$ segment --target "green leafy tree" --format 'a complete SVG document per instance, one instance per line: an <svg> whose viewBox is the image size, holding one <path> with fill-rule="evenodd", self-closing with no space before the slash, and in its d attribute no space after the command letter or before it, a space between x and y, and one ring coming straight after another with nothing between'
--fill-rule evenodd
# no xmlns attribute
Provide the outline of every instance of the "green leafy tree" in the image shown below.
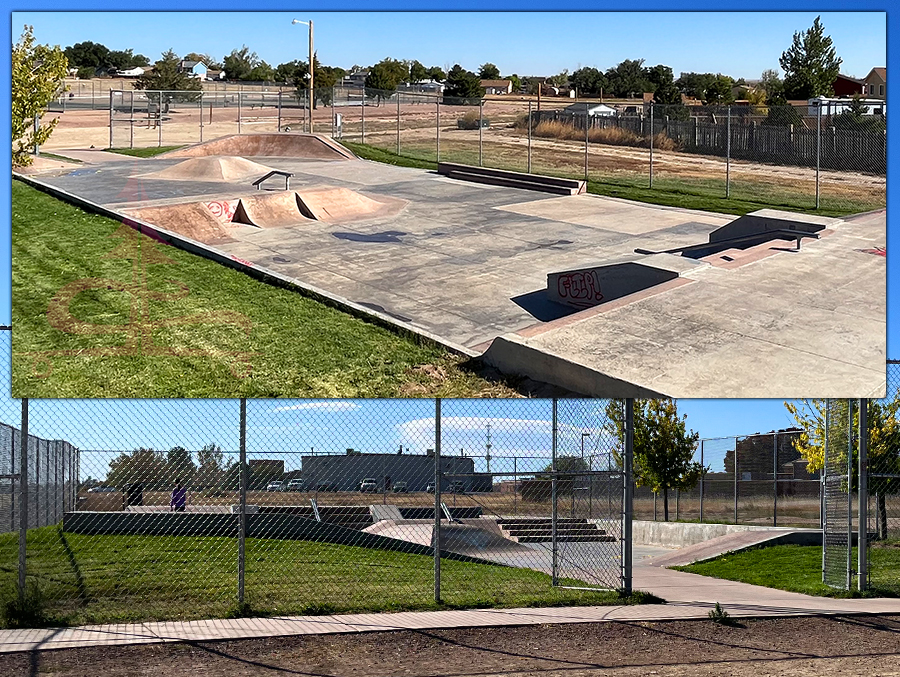
<svg viewBox="0 0 900 677"><path fill-rule="evenodd" d="M611 94L616 97L622 98L639 97L650 88L643 66L644 59L637 60L624 60L614 67L607 70L606 77Z"/></svg>
<svg viewBox="0 0 900 677"><path fill-rule="evenodd" d="M568 85L570 79L570 75L567 68L559 73L548 78L548 82L557 87L564 87Z"/></svg>
<svg viewBox="0 0 900 677"><path fill-rule="evenodd" d="M886 127L885 119L880 115L874 115L868 114L868 107L862 103L862 99L859 95L855 95L846 110L832 118L832 124L835 128L856 131L881 132L885 131Z"/></svg>
<svg viewBox="0 0 900 677"><path fill-rule="evenodd" d="M225 77L230 80L249 80L252 72L261 62L258 56L255 52L251 52L247 46L243 44L242 48L234 50L224 58L224 65Z"/></svg>
<svg viewBox="0 0 900 677"><path fill-rule="evenodd" d="M842 59L837 56L831 37L825 35L821 17L817 17L812 25L807 31L794 33L791 47L781 55L779 63L785 74L784 85L785 93L788 99L807 99L819 96L829 96L833 94L833 85L839 73Z"/></svg>
<svg viewBox="0 0 900 677"><path fill-rule="evenodd" d="M608 90L606 76L596 68L590 67L583 67L573 72L570 77L569 81L571 86L575 88L577 95L583 97L600 96L605 88Z"/></svg>
<svg viewBox="0 0 900 677"><path fill-rule="evenodd" d="M223 483L225 470L224 459L224 455L221 448L214 444L209 444L202 447L197 456L197 470L195 476L195 482L202 487L218 487Z"/></svg>
<svg viewBox="0 0 900 677"><path fill-rule="evenodd" d="M401 61L389 58L385 58L370 68L364 84L366 97L376 99L378 103L393 95L397 87L408 75L408 71Z"/></svg>
<svg viewBox="0 0 900 677"><path fill-rule="evenodd" d="M298 60L292 61L280 64L275 68L274 75L274 80L278 82L301 87L307 76L308 70L308 63Z"/></svg>
<svg viewBox="0 0 900 677"><path fill-rule="evenodd" d="M125 70L140 66L147 66L150 62L148 58L141 54L134 55L132 49L120 50L110 51L105 64L117 70Z"/></svg>
<svg viewBox="0 0 900 677"><path fill-rule="evenodd" d="M207 53L201 53L191 52L184 56L184 60L200 62L207 66L207 68L215 70L222 70L224 67L223 63L219 62Z"/></svg>
<svg viewBox="0 0 900 677"><path fill-rule="evenodd" d="M33 163L29 150L46 142L57 124L57 118L45 123L41 122L47 105L63 88L63 80L67 71L67 60L59 46L35 45L32 26L25 26L22 35L12 48L11 59L11 114L12 166L24 166ZM35 118L39 124L35 130Z"/></svg>
<svg viewBox="0 0 900 677"><path fill-rule="evenodd" d="M665 399L650 400L634 400L633 471L636 485L649 487L654 493L663 493L664 519L669 521L668 496L671 489L685 490L694 487L706 470L700 463L693 460L699 434L693 431L687 432L686 416L678 417L676 401ZM607 407L607 416L612 423L611 428L619 439L624 439L624 411L620 402L612 402ZM621 463L620 453L616 461Z"/></svg>
<svg viewBox="0 0 900 677"><path fill-rule="evenodd" d="M193 462L191 452L180 446L176 446L169 450L166 455L167 469L168 476L173 483L179 480L184 486L191 482L196 471L196 468Z"/></svg>
<svg viewBox="0 0 900 677"><path fill-rule="evenodd" d="M517 74L513 74L508 77L512 84L512 92L517 93L520 91L521 83L519 76Z"/></svg>
<svg viewBox="0 0 900 677"><path fill-rule="evenodd" d="M433 66L428 69L428 78L433 81L438 82L442 82L446 79L446 74L444 70L437 66Z"/></svg>
<svg viewBox="0 0 900 677"><path fill-rule="evenodd" d="M65 48L64 53L69 65L74 68L89 67L95 69L102 66L106 66L110 50L102 44L96 43L89 41L84 41Z"/></svg>
<svg viewBox="0 0 900 677"><path fill-rule="evenodd" d="M462 68L459 64L455 64L447 74L444 98L448 103L459 105L478 105L485 92L480 83L480 79L476 74Z"/></svg>
<svg viewBox="0 0 900 677"><path fill-rule="evenodd" d="M875 472L882 477L869 478L869 493L875 495L881 531L880 538L887 538L887 519L886 496L900 494L900 440L900 391L895 391L891 397L881 400L871 400L868 404L868 456L870 472ZM804 399L797 401L785 401L785 406L803 432L794 442L795 448L808 463L807 469L812 472L824 469L825 453L825 431L827 399ZM858 439L854 439L851 461L854 489L858 482ZM839 415L847 419L848 400L836 400L835 405ZM852 427L858 431L859 421L858 406L854 406L852 422Z"/></svg>
<svg viewBox="0 0 900 677"><path fill-rule="evenodd" d="M689 72L685 73L681 73L675 84L679 91L686 96L697 99L702 101L706 99L706 90L712 84L715 79L715 75L710 73L702 73Z"/></svg>
<svg viewBox="0 0 900 677"><path fill-rule="evenodd" d="M556 460L556 471L562 473L572 473L589 472L590 468L588 462L583 458L579 456L558 456ZM552 462L544 468L543 472L551 472L553 468Z"/></svg>
<svg viewBox="0 0 900 677"><path fill-rule="evenodd" d="M151 103L156 103L163 112L168 112L169 104L175 101L198 101L202 86L198 78L191 77L188 73L181 72L179 68L181 61L175 52L171 49L162 54L162 58L155 63L153 71L147 73L137 78L133 87L138 90L151 90L153 94L148 94Z"/></svg>
<svg viewBox="0 0 900 677"><path fill-rule="evenodd" d="M654 99L655 103L665 105L681 104L681 93L675 85L673 72L671 68L664 65L660 64L655 66L645 69L646 80L650 83L650 89L654 94Z"/></svg>
<svg viewBox="0 0 900 677"><path fill-rule="evenodd" d="M170 482L165 453L148 448L139 448L130 453L125 452L110 461L106 483L121 490L128 484L138 483L144 485L144 489L155 489L166 488Z"/></svg>
<svg viewBox="0 0 900 677"><path fill-rule="evenodd" d="M478 78L485 80L495 80L500 79L501 76L499 68L493 63L488 62L480 65L478 72Z"/></svg>
<svg viewBox="0 0 900 677"><path fill-rule="evenodd" d="M717 74L707 87L704 98L704 103L711 105L726 105L734 102L733 90L734 82L732 78L721 74Z"/></svg>
<svg viewBox="0 0 900 677"><path fill-rule="evenodd" d="M417 60L413 60L409 65L409 82L416 83L421 82L428 79L428 69Z"/></svg>

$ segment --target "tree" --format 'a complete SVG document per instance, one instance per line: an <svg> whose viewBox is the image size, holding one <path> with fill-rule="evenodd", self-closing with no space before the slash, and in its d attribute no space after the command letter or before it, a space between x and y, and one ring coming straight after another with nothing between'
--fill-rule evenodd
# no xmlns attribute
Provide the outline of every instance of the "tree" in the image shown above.
<svg viewBox="0 0 900 677"><path fill-rule="evenodd" d="M428 71L423 64L416 60L413 60L409 66L409 82L416 83L421 82L428 79Z"/></svg>
<svg viewBox="0 0 900 677"><path fill-rule="evenodd" d="M218 487L223 482L225 467L223 461L224 455L220 447L214 444L207 444L201 448L197 455L198 465L194 481L202 487Z"/></svg>
<svg viewBox="0 0 900 677"><path fill-rule="evenodd" d="M191 52L184 56L184 60L200 62L207 66L207 68L217 70L223 70L223 64L215 60L212 56L207 53L201 53Z"/></svg>
<svg viewBox="0 0 900 677"><path fill-rule="evenodd" d="M495 80L500 79L501 76L499 68L494 64L489 62L481 65L478 71L478 78L485 80Z"/></svg>
<svg viewBox="0 0 900 677"><path fill-rule="evenodd" d="M190 483L196 470L195 466L192 459L191 453L183 447L177 446L170 449L167 453L166 458L168 474L173 483L180 482L184 485Z"/></svg>
<svg viewBox="0 0 900 677"><path fill-rule="evenodd" d="M734 82L731 77L720 74L716 74L707 87L703 101L708 105L726 105L734 102L733 91Z"/></svg>
<svg viewBox="0 0 900 677"><path fill-rule="evenodd" d="M32 158L29 154L30 149L45 143L49 138L59 119L54 119L46 123L41 123L47 105L61 89L67 70L67 59L59 46L35 45L32 26L25 26L19 41L12 47L11 62L11 116L12 166L23 166L32 164ZM35 130L35 119L39 121Z"/></svg>
<svg viewBox="0 0 900 677"><path fill-rule="evenodd" d="M65 48L64 53L70 66L74 68L91 67L95 69L106 65L110 50L102 44L86 41Z"/></svg>
<svg viewBox="0 0 900 677"><path fill-rule="evenodd" d="M621 98L629 98L642 95L642 93L648 90L648 84L643 67L644 59L637 60L624 60L614 67L607 70L606 77L612 95Z"/></svg>
<svg viewBox="0 0 900 677"><path fill-rule="evenodd" d="M824 35L824 27L821 22L821 17L816 17L812 26L806 32L794 32L792 46L782 54L779 63L785 74L784 84L785 94L788 99L807 99L819 96L829 96L833 94L833 85L839 73L842 59L837 56L830 36Z"/></svg>
<svg viewBox="0 0 900 677"><path fill-rule="evenodd" d="M556 460L556 471L562 473L586 473L590 471L589 463L585 459L580 456L558 456ZM553 464L551 463L544 468L543 472L551 472L553 469Z"/></svg>
<svg viewBox="0 0 900 677"><path fill-rule="evenodd" d="M292 61L280 64L275 68L274 75L274 81L296 86L299 88L306 78L308 73L308 63L298 60Z"/></svg>
<svg viewBox="0 0 900 677"><path fill-rule="evenodd" d="M121 490L128 484L143 484L145 489L154 489L165 488L171 483L168 474L168 467L163 453L149 448L139 448L130 453L124 452L110 462L106 483Z"/></svg>
<svg viewBox="0 0 900 677"><path fill-rule="evenodd" d="M265 61L260 61L257 65L253 67L248 75L247 80L255 82L270 82L274 81L275 75L274 69Z"/></svg>
<svg viewBox="0 0 900 677"><path fill-rule="evenodd" d="M568 85L570 77L568 70L569 69L565 69L559 73L548 78L548 82L557 87L564 87Z"/></svg>
<svg viewBox="0 0 900 677"><path fill-rule="evenodd" d="M436 82L441 82L445 80L446 76L445 71L441 68L437 66L433 66L428 69L427 75L429 79Z"/></svg>
<svg viewBox="0 0 900 677"><path fill-rule="evenodd" d="M516 74L512 74L507 78L511 81L512 87L512 92L517 94L520 90L521 84L519 76Z"/></svg>
<svg viewBox="0 0 900 677"><path fill-rule="evenodd" d="M118 71L125 70L139 66L146 66L150 64L149 59L145 56L140 54L134 55L132 49L120 50L110 51L107 57L105 64Z"/></svg>
<svg viewBox="0 0 900 677"><path fill-rule="evenodd" d="M712 84L715 79L715 75L710 73L701 73L689 72L687 73L681 73L675 84L679 91L686 96L700 100L706 100L706 90Z"/></svg>
<svg viewBox="0 0 900 677"><path fill-rule="evenodd" d="M692 459L700 435L693 431L687 432L686 415L679 418L675 400L658 399L654 400L634 400L633 469L636 486L647 486L655 493L663 492L664 502L664 520L668 521L668 495L670 489L689 489L696 485L702 474L708 470ZM612 402L607 406L607 415L612 424L613 431L620 439L624 439L624 412L620 403Z"/></svg>
<svg viewBox="0 0 900 677"><path fill-rule="evenodd" d="M862 99L859 95L855 95L846 110L832 118L832 123L835 128L857 131L883 132L886 128L885 119L880 115L869 115L867 106L862 103Z"/></svg>
<svg viewBox="0 0 900 677"><path fill-rule="evenodd" d="M572 73L569 79L570 86L574 87L578 96L600 96L605 88L607 88L607 81L605 75L597 69L592 67L583 67Z"/></svg>
<svg viewBox="0 0 900 677"><path fill-rule="evenodd" d="M236 49L224 58L224 65L225 77L230 80L248 80L253 69L260 64L260 60L255 52L251 52L247 46L243 45L241 49Z"/></svg>
<svg viewBox="0 0 900 677"><path fill-rule="evenodd" d="M169 104L174 101L198 101L202 87L199 80L180 70L180 59L171 49L162 54L162 58L155 63L153 71L138 77L133 85L136 90L150 90L154 92L151 96L151 101L158 104L163 112L168 112Z"/></svg>
<svg viewBox="0 0 900 677"><path fill-rule="evenodd" d="M385 58L370 68L364 84L367 98L375 98L378 102L391 96L399 84L408 74L406 67L399 61L389 58Z"/></svg>
<svg viewBox="0 0 900 677"><path fill-rule="evenodd" d="M455 64L447 74L444 97L449 103L459 105L477 105L485 93L485 89L481 86L480 79L476 74L462 68L459 64Z"/></svg>
<svg viewBox="0 0 900 677"><path fill-rule="evenodd" d="M664 65L660 64L655 66L645 69L645 75L647 80L650 84L654 95L654 102L658 104L667 105L681 104L681 96L679 91L675 84L673 72L671 68Z"/></svg>
<svg viewBox="0 0 900 677"><path fill-rule="evenodd" d="M868 465L871 471L877 468L878 477L869 479L869 493L876 495L876 508L880 516L879 523L881 530L879 537L887 538L887 523L886 496L900 494L900 424L897 417L900 412L900 391L896 391L891 399L868 401ZM795 448L808 463L807 470L813 472L823 469L825 460L825 431L827 399L804 399L796 402L786 401L784 405L803 432L794 442ZM858 481L858 439L855 438L850 460L854 489ZM836 400L837 409L847 418L848 400ZM858 407L854 407L852 427L858 431L859 421Z"/></svg>

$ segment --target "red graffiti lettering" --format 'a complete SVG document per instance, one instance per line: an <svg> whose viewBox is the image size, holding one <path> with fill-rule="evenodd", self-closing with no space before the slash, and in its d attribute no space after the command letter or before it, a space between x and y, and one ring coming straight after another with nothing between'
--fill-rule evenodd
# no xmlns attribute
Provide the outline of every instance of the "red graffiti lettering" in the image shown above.
<svg viewBox="0 0 900 677"><path fill-rule="evenodd" d="M596 271L576 272L558 276L557 290L560 297L572 305L579 307L590 307L598 304L603 298L598 277Z"/></svg>

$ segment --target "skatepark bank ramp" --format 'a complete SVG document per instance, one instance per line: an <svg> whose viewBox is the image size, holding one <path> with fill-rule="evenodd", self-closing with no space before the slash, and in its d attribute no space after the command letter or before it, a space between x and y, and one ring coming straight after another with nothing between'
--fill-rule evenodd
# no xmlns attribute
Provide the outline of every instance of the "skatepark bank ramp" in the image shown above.
<svg viewBox="0 0 900 677"><path fill-rule="evenodd" d="M157 157L164 158L219 156L266 157L279 157L321 160L347 160L357 158L354 154L336 142L323 135L295 133L263 133L230 135L192 146L162 154Z"/></svg>

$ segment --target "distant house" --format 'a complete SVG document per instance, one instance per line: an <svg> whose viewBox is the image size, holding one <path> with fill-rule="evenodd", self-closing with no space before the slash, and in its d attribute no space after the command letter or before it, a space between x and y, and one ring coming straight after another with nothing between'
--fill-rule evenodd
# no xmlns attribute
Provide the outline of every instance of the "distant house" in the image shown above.
<svg viewBox="0 0 900 677"><path fill-rule="evenodd" d="M116 71L116 77L139 77L145 73L145 68L141 67L133 67L133 68Z"/></svg>
<svg viewBox="0 0 900 677"><path fill-rule="evenodd" d="M479 84L484 88L487 95L503 95L512 93L512 80L481 80Z"/></svg>
<svg viewBox="0 0 900 677"><path fill-rule="evenodd" d="M886 68L873 68L868 75L863 79L866 87L865 95L869 98L877 98L882 100L886 100Z"/></svg>
<svg viewBox="0 0 900 677"><path fill-rule="evenodd" d="M845 98L841 99L824 97L817 97L807 100L807 115L811 117L816 117L820 107L823 118L829 116L838 115L849 110L852 100ZM859 101L864 106L863 115L886 115L886 101L876 98L864 98Z"/></svg>
<svg viewBox="0 0 900 677"><path fill-rule="evenodd" d="M613 117L617 115L617 110L610 106L598 103L576 103L566 107L564 112L577 116L583 116L586 114L591 117Z"/></svg>
<svg viewBox="0 0 900 677"><path fill-rule="evenodd" d="M201 79L206 79L208 70L207 66L201 61L182 60L179 65L179 72L186 73L193 77Z"/></svg>
<svg viewBox="0 0 900 677"><path fill-rule="evenodd" d="M844 75L839 74L833 84L833 88L835 97L843 97L864 96L865 83L861 80Z"/></svg>

